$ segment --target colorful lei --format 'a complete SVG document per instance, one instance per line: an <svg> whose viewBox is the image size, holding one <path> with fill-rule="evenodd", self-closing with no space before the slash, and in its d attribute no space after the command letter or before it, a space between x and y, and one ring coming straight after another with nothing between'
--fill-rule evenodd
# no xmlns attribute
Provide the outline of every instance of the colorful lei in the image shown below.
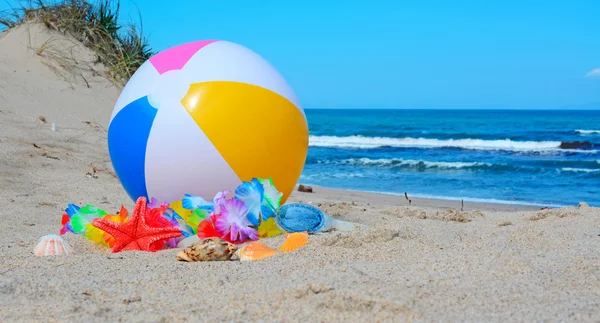
<svg viewBox="0 0 600 323"><path fill-rule="evenodd" d="M215 195L212 201L206 201L202 197L189 194L185 194L182 199L171 203L160 202L152 197L147 205L149 214L151 214L155 226L177 228L182 232L182 237L170 239L164 246L174 248L180 240L196 234L200 238L218 237L233 243L243 243L249 240L276 236L282 233L275 224L274 218L276 209L280 206L282 195L275 187L271 179L258 179L254 178L248 182L244 182L233 192L227 190L219 192ZM83 236L99 244L110 247L114 246L115 240L111 235L91 225L94 218L107 218L115 222L124 222L128 220L128 211L123 207L115 214L110 214L94 206L89 204L82 208L73 204L69 204L62 217L61 235L70 232ZM227 197L233 193L233 197Z"/></svg>

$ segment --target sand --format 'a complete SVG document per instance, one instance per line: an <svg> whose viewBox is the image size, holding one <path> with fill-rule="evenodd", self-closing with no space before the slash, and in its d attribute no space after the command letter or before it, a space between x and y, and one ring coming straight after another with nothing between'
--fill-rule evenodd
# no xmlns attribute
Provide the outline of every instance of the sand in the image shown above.
<svg viewBox="0 0 600 323"><path fill-rule="evenodd" d="M70 43L79 58L92 55L71 40L34 25L20 27L0 36L0 212L0 322L66 321L170 321L358 321L428 322L435 321L485 322L528 321L600 321L600 210L588 207L542 210L537 207L465 203L463 212L459 201L413 199L410 206L404 197L337 190L315 187L315 194L295 192L290 200L314 204L338 219L364 223L373 227L371 231L351 234L331 233L310 236L309 244L299 250L255 262L223 262L189 263L175 261L176 248L153 253L127 252L113 254L83 238L69 233L64 237L78 253L70 256L36 258L32 252L39 236L58 232L62 213L68 203L91 204L112 211L133 206L114 175L107 153L105 129L120 89L104 79L102 66L78 58L76 67L61 68L49 50L36 54L45 41L52 38L58 52ZM264 240L275 248L282 242L282 237ZM45 123L36 118L44 115Z"/></svg>

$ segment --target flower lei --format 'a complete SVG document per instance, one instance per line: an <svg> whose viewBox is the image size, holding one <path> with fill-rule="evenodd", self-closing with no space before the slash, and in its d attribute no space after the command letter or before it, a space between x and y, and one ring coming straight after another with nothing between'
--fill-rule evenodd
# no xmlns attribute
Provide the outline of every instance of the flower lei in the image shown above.
<svg viewBox="0 0 600 323"><path fill-rule="evenodd" d="M271 179L260 179L254 178L250 181L241 183L234 192L227 190L218 192L211 201L206 201L202 197L189 194L185 194L183 199L170 203L159 202L153 197L147 205L148 211L156 214L163 226L171 226L179 229L182 233L181 237L168 240L164 246L175 247L180 240L197 234L200 239L212 237L217 237L233 243L243 243L250 240L275 236L282 233L275 224L275 211L280 205L282 194L275 187ZM106 212L89 204L82 208L73 204L69 204L62 218L62 227L59 234L70 232L84 236L97 243L110 247L114 244L114 238L103 231L90 225L94 218L110 217L113 222L125 222L128 218L128 212L124 207L115 215ZM226 197L232 193L234 197Z"/></svg>

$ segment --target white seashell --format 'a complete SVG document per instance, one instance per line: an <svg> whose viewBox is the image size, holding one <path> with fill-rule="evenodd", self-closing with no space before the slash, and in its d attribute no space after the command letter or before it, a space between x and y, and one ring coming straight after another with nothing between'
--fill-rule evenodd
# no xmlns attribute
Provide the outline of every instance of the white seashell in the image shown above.
<svg viewBox="0 0 600 323"><path fill-rule="evenodd" d="M50 234L40 237L40 238L38 243L34 249L34 254L39 257L42 256L65 255L70 254L75 254L75 252L63 238L55 234Z"/></svg>

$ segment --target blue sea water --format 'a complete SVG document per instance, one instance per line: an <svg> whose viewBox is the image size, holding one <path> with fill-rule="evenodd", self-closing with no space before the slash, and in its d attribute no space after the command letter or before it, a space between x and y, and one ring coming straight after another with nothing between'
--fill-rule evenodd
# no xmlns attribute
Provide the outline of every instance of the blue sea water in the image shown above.
<svg viewBox="0 0 600 323"><path fill-rule="evenodd" d="M406 192L411 196L432 197L470 201L488 201L551 206L575 205L582 201L600 207L600 111L534 111L500 110L335 110L307 109L306 113L310 131L308 156L300 182L305 184L356 190L402 194ZM578 142L577 146L564 146L570 142Z"/></svg>

